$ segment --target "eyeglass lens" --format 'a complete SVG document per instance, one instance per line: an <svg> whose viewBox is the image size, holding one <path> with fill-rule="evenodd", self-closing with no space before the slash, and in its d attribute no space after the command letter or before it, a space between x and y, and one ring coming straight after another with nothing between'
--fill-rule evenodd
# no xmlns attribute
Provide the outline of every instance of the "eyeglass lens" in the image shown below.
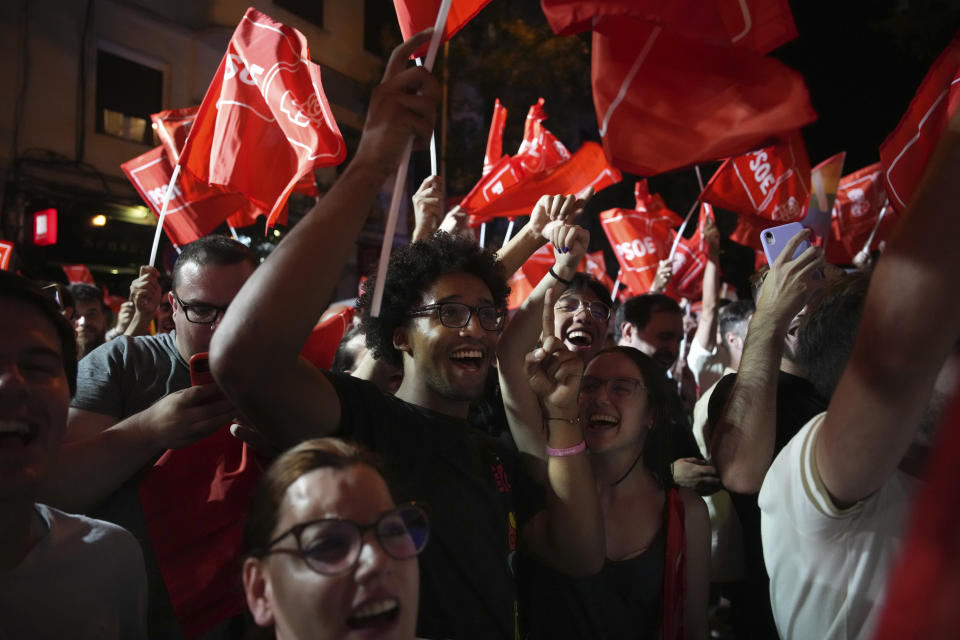
<svg viewBox="0 0 960 640"><path fill-rule="evenodd" d="M438 306L441 323L450 328L462 328L468 324L472 313L476 312L481 327L490 331L499 329L502 323L503 313L495 307L485 307L473 308L461 303L442 303Z"/></svg>
<svg viewBox="0 0 960 640"><path fill-rule="evenodd" d="M610 308L600 301L587 302L579 298L568 296L560 301L556 306L557 309L570 313L576 313L582 308L586 309L594 318L601 320L605 320L609 318Z"/></svg>
<svg viewBox="0 0 960 640"><path fill-rule="evenodd" d="M583 376L580 390L582 394L591 395L598 393L601 387L605 387L609 395L622 398L627 397L633 394L635 390L643 386L642 382L631 378L613 378L605 380L591 376Z"/></svg>
<svg viewBox="0 0 960 640"><path fill-rule="evenodd" d="M368 528L373 528L379 543L389 556L399 560L410 558L422 551L426 544L429 528L426 516L422 509L413 505L406 505L383 514L372 526L362 528L350 520L324 520L313 523L300 531L299 544L306 562L316 571L323 574L336 574L346 571L356 563L361 551L363 534Z"/></svg>

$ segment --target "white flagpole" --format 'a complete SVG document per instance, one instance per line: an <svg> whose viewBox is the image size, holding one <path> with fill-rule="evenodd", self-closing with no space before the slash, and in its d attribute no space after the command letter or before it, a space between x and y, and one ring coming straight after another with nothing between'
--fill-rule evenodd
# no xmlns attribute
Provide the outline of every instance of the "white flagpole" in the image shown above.
<svg viewBox="0 0 960 640"><path fill-rule="evenodd" d="M228 222L228 227L230 232L233 239L239 241L239 238L235 228L231 225Z"/></svg>
<svg viewBox="0 0 960 640"><path fill-rule="evenodd" d="M431 135L430 147L429 149L430 153L431 175L438 175L437 162L436 132L434 131ZM414 59L418 67L424 65L419 57Z"/></svg>
<svg viewBox="0 0 960 640"><path fill-rule="evenodd" d="M169 203L175 183L180 173L181 165L178 163L175 167L172 174L171 179L164 193L164 197L156 228L149 261L147 265L154 266L158 250L159 240Z"/></svg>
<svg viewBox="0 0 960 640"><path fill-rule="evenodd" d="M695 170L699 188L702 194L704 189L704 185L699 165L695 165Z"/></svg>
<svg viewBox="0 0 960 640"><path fill-rule="evenodd" d="M503 241L503 245L507 244L511 238L513 233L515 222L514 218L510 218L508 224L504 240Z"/></svg>
<svg viewBox="0 0 960 640"><path fill-rule="evenodd" d="M613 288L611 296L611 303L615 302L620 284L620 274L619 269Z"/></svg>
<svg viewBox="0 0 960 640"><path fill-rule="evenodd" d="M399 210L400 199L405 196L405 185L412 149L413 135L408 141L402 156L402 160L398 168L384 233L371 308L371 315L379 318L388 264L392 248ZM424 67L427 71L431 71L434 63L451 4L453 0L442 0L435 24L434 31L430 41Z"/></svg>
<svg viewBox="0 0 960 640"><path fill-rule="evenodd" d="M869 237L860 253L869 253L872 244L875 236L884 217L889 212L889 205L884 205L873 228Z"/></svg>
<svg viewBox="0 0 960 640"><path fill-rule="evenodd" d="M486 229L487 225L485 222L481 224L480 231L479 244L480 248L485 248L485 241Z"/></svg>
<svg viewBox="0 0 960 640"><path fill-rule="evenodd" d="M693 204L685 218L680 228L677 232L671 250L667 259L671 259L674 255L680 239L682 236L693 214L700 202L699 201L699 197Z"/></svg>

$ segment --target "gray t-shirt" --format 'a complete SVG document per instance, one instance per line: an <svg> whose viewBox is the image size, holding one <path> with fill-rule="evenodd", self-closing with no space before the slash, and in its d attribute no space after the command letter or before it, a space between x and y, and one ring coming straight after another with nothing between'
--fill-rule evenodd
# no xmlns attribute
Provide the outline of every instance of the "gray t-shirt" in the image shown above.
<svg viewBox="0 0 960 640"><path fill-rule="evenodd" d="M139 546L129 532L113 524L77 515L68 514L38 503L35 508L47 527L45 533L18 566L8 571L0 571L0 640L39 639L134 639L146 637L146 585L143 560Z"/></svg>
<svg viewBox="0 0 960 640"><path fill-rule="evenodd" d="M146 409L165 396L190 386L189 366L177 350L174 331L150 336L121 336L97 348L79 361L77 392L71 403L72 407L112 416L122 419Z"/></svg>

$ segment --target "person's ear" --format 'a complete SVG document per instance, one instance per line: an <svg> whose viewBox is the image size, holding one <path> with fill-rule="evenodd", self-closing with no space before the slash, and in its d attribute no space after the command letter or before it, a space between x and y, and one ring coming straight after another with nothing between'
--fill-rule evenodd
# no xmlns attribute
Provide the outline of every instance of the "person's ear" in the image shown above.
<svg viewBox="0 0 960 640"><path fill-rule="evenodd" d="M257 625L263 627L269 627L275 623L275 619L272 604L273 597L270 579L259 559L255 558L248 558L244 561L242 573L243 584L247 603L252 616Z"/></svg>
<svg viewBox="0 0 960 640"><path fill-rule="evenodd" d="M635 336L635 328L633 324L629 322L623 322L620 327L620 333L621 337L619 344L629 343L632 342Z"/></svg>
<svg viewBox="0 0 960 640"><path fill-rule="evenodd" d="M393 338L393 347L402 353L407 353L412 355L412 350L410 346L409 335L409 327L398 327L394 329Z"/></svg>

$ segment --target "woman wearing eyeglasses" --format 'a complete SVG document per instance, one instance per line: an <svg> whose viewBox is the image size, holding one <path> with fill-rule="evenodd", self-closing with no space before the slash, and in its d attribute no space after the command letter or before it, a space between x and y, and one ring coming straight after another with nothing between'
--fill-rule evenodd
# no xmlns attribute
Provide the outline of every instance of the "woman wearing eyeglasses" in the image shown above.
<svg viewBox="0 0 960 640"><path fill-rule="evenodd" d="M253 498L245 533L244 589L253 620L261 626L274 628L277 639L385 638L407 640L414 638L418 605L419 571L416 557L426 545L429 532L428 518L421 507L412 503L397 506L371 455L358 447L333 438L308 440L281 455L268 470Z"/></svg>

